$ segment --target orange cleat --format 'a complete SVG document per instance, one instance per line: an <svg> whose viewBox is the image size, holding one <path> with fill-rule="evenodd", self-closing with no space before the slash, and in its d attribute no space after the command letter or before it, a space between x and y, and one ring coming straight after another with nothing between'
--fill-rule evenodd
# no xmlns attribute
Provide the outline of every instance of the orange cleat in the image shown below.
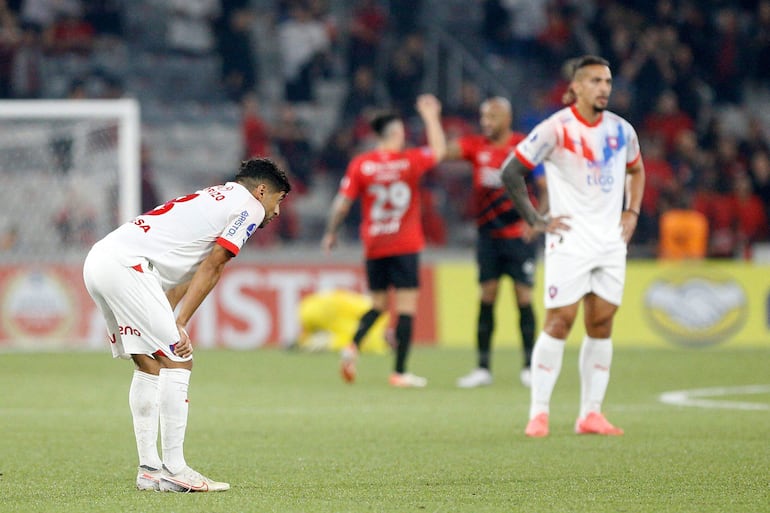
<svg viewBox="0 0 770 513"><path fill-rule="evenodd" d="M595 434L609 436L619 436L624 434L624 430L613 425L599 412L590 412L585 418L576 420L575 431L578 434Z"/></svg>
<svg viewBox="0 0 770 513"><path fill-rule="evenodd" d="M539 438L548 436L549 432L549 413L540 413L530 420L525 430L525 435L529 437Z"/></svg>

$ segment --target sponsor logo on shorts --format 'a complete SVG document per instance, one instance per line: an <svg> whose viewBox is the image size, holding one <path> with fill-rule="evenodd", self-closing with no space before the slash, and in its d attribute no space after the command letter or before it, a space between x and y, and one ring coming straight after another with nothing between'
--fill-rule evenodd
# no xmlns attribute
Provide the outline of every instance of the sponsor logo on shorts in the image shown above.
<svg viewBox="0 0 770 513"><path fill-rule="evenodd" d="M652 327L669 340L679 345L691 347L704 347L722 343L742 328L748 315L748 302L746 293L737 281L725 276L721 277L711 269L708 276L696 274L681 276L681 271L659 279L651 284L645 292L645 309Z"/></svg>

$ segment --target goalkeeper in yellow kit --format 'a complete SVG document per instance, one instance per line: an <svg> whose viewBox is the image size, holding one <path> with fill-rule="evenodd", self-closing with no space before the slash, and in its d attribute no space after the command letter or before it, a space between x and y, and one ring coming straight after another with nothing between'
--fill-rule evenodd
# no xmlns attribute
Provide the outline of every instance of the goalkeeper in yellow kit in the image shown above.
<svg viewBox="0 0 770 513"><path fill-rule="evenodd" d="M361 317L372 308L371 300L367 295L345 290L334 290L314 293L306 296L299 303L299 318L301 331L297 344L298 348L311 351L331 350L338 351L346 347L351 341L357 329ZM362 341L361 350L366 352L384 354L390 348L386 338L386 332L389 322L389 316L387 312L379 317Z"/></svg>

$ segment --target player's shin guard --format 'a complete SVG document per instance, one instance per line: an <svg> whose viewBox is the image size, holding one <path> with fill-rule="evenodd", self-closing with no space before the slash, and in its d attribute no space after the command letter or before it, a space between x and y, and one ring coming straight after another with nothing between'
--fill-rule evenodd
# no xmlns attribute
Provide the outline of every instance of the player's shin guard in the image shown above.
<svg viewBox="0 0 770 513"><path fill-rule="evenodd" d="M479 368L490 369L491 338L494 330L494 304L482 302L480 304L477 332L478 364Z"/></svg>
<svg viewBox="0 0 770 513"><path fill-rule="evenodd" d="M565 341L553 337L542 331L534 347L532 362L532 372L530 420L541 413L549 413L550 399L561 369L564 349Z"/></svg>
<svg viewBox="0 0 770 513"><path fill-rule="evenodd" d="M524 362L524 367L531 367L532 354L535 340L535 318L533 309L531 304L519 306L519 325L522 338Z"/></svg>
<svg viewBox="0 0 770 513"><path fill-rule="evenodd" d="M163 463L171 473L180 472L186 465L183 448L188 416L188 390L191 371L177 368L171 369L165 368L160 370L160 419L161 441L163 456Z"/></svg>
<svg viewBox="0 0 770 513"><path fill-rule="evenodd" d="M588 413L593 412L600 413L604 397L608 386L613 349L611 339L598 339L585 336L582 343L579 358L579 368L581 384L581 399L580 418L585 418Z"/></svg>
<svg viewBox="0 0 770 513"><path fill-rule="evenodd" d="M157 469L161 469L161 461L157 448L160 398L159 377L135 369L129 391L129 404L132 416L139 460L139 465Z"/></svg>
<svg viewBox="0 0 770 513"><path fill-rule="evenodd" d="M396 353L395 372L402 375L405 371L406 362L410 348L411 343L412 331L413 315L399 314L395 332L397 342Z"/></svg>
<svg viewBox="0 0 770 513"><path fill-rule="evenodd" d="M356 333L354 334L353 341L357 347L360 347L362 341L371 327L375 323L381 312L375 309L369 309L361 318Z"/></svg>

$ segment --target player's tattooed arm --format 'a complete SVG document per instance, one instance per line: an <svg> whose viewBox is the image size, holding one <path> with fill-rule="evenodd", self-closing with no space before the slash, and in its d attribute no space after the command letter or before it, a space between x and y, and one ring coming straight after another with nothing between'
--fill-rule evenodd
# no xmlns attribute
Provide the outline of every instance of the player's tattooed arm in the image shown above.
<svg viewBox="0 0 770 513"><path fill-rule="evenodd" d="M501 175L503 183L517 210L523 219L536 231L559 233L570 229L564 221L568 216L551 217L547 214L539 212L530 199L524 176L529 170L512 153L503 164Z"/></svg>

